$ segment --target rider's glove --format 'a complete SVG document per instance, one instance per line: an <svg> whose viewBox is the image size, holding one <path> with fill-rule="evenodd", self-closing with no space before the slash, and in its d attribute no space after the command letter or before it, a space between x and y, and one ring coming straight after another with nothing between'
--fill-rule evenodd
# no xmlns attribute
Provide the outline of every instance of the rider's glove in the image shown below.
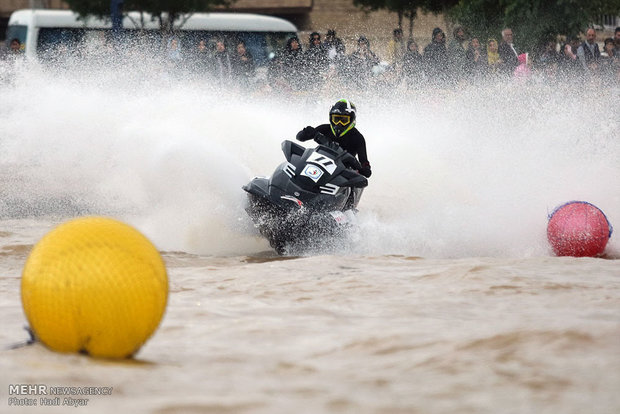
<svg viewBox="0 0 620 414"><path fill-rule="evenodd" d="M364 166L359 171L360 174L368 178L369 177L370 177L372 173L370 167Z"/></svg>
<svg viewBox="0 0 620 414"><path fill-rule="evenodd" d="M316 129L311 126L307 126L297 134L296 138L300 141L307 141L313 139L316 133Z"/></svg>

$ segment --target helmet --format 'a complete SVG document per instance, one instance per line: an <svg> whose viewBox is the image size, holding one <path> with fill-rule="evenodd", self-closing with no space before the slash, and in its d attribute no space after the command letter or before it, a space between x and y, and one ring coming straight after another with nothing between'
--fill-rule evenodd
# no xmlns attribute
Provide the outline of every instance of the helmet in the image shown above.
<svg viewBox="0 0 620 414"><path fill-rule="evenodd" d="M341 99L333 105L330 111L330 115L329 120L332 131L336 137L341 137L355 126L356 116L356 108L354 104L346 99Z"/></svg>

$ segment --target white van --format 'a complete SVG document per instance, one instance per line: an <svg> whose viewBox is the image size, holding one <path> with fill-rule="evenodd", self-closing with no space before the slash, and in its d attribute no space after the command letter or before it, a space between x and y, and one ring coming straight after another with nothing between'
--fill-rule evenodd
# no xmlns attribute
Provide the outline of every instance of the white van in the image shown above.
<svg viewBox="0 0 620 414"><path fill-rule="evenodd" d="M297 29L293 24L283 19L270 16L244 13L221 13L193 13L185 20L175 21L175 33L184 48L194 47L200 39L211 43L214 38L224 38L229 46L233 46L234 41L241 40L245 42L247 50L251 53L257 65L265 65L278 50L282 49L289 38L296 35ZM46 54L62 45L66 47L73 47L89 40L105 38L112 30L111 20L92 17L80 19L78 14L68 10L34 9L26 9L13 12L9 20L6 36L7 45L14 38L20 39L26 57L32 59L45 59ZM153 44L162 44L159 20L152 18L148 13L128 12L123 15L123 28L121 36L124 42L139 37L143 40L145 32Z"/></svg>

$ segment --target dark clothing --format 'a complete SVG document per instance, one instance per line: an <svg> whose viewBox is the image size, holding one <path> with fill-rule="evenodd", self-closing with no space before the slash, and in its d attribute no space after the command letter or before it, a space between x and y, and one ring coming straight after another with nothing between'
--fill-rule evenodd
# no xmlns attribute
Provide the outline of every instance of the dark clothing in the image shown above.
<svg viewBox="0 0 620 414"><path fill-rule="evenodd" d="M559 60L559 56L555 49L551 49L553 50L547 50L543 51L537 60L537 64L542 67L548 66L558 62Z"/></svg>
<svg viewBox="0 0 620 414"><path fill-rule="evenodd" d="M428 81L435 84L442 84L448 81L449 75L448 56L445 43L433 41L424 48L424 54L423 56L425 64L425 71Z"/></svg>
<svg viewBox="0 0 620 414"><path fill-rule="evenodd" d="M343 56L345 53L345 46L341 39L336 37L331 38L327 37L325 41L321 45L325 52L326 57L330 60L334 60L338 56Z"/></svg>
<svg viewBox="0 0 620 414"><path fill-rule="evenodd" d="M466 53L467 63L467 72L471 78L479 79L485 77L488 71L488 58L485 52L482 48L476 49L469 47Z"/></svg>
<svg viewBox="0 0 620 414"><path fill-rule="evenodd" d="M600 63L600 72L601 76L604 80L613 81L617 81L618 72L620 71L620 59L612 52L611 56L601 56Z"/></svg>
<svg viewBox="0 0 620 414"><path fill-rule="evenodd" d="M318 89L322 86L323 80L329 64L327 56L324 49L320 46L311 45L311 46L304 54L305 71L306 69L305 77L308 89Z"/></svg>
<svg viewBox="0 0 620 414"><path fill-rule="evenodd" d="M212 56L208 50L200 50L196 49L189 57L190 63L189 61L190 69L196 73L202 75L212 69Z"/></svg>
<svg viewBox="0 0 620 414"><path fill-rule="evenodd" d="M281 57L281 64L280 68L281 72L281 77L288 85L292 90L302 90L305 86L305 81L303 77L304 73L304 55L301 48L293 49L291 45L293 38L288 40L288 43Z"/></svg>
<svg viewBox="0 0 620 414"><path fill-rule="evenodd" d="M246 51L244 55L235 54L233 61L233 72L237 78L243 81L250 79L254 76L255 70L255 65L253 57L250 53Z"/></svg>
<svg viewBox="0 0 620 414"><path fill-rule="evenodd" d="M586 65L598 62L601 56L601 54L597 43L594 43L593 48L593 52L590 48L587 43L588 42L584 42L581 44L581 48L582 46L584 52L585 60Z"/></svg>
<svg viewBox="0 0 620 414"><path fill-rule="evenodd" d="M563 45L559 55L558 62L558 72L561 77L567 79L575 78L583 71L580 63L577 58L574 59L570 56L566 54L565 50L568 45Z"/></svg>
<svg viewBox="0 0 620 414"><path fill-rule="evenodd" d="M467 52L463 45L459 40L455 38L449 44L447 49L450 67L451 77L453 80L457 81L465 77L468 65Z"/></svg>
<svg viewBox="0 0 620 414"><path fill-rule="evenodd" d="M511 47L511 45L507 43L502 41L498 47L498 52L499 56L502 61L501 67L501 71L507 74L512 75L519 64L518 57L518 52L516 48Z"/></svg>
<svg viewBox="0 0 620 414"><path fill-rule="evenodd" d="M402 70L405 77L408 89L417 86L422 83L423 77L424 66L423 65L423 58L421 54L417 51L408 50L403 57L402 66Z"/></svg>
<svg viewBox="0 0 620 414"><path fill-rule="evenodd" d="M372 50L368 49L359 49L350 55L348 61L348 68L350 79L356 87L362 89L368 85L368 81L372 74L373 67L380 63L379 59Z"/></svg>
<svg viewBox="0 0 620 414"><path fill-rule="evenodd" d="M354 127L341 137L336 137L332 131L330 124L323 124L313 128L305 128L297 134L296 139L300 141L307 141L313 139L317 131L329 139L338 143L341 147L352 155L357 157L363 168L358 172L366 177L370 177L371 173L371 168L367 157L365 137Z"/></svg>

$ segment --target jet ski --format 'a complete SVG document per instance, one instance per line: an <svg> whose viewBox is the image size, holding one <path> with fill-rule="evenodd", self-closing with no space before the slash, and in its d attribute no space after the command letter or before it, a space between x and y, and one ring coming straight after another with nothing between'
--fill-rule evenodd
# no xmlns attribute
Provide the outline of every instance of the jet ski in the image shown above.
<svg viewBox="0 0 620 414"><path fill-rule="evenodd" d="M318 145L314 148L307 148L286 139L281 146L286 160L278 166L270 177L256 177L243 187L248 197L245 209L254 224L279 255L301 250L308 250L328 248L340 238L345 237L355 225L355 214L363 190L368 184L367 178L358 173L362 166L357 159L338 145L318 132L314 139Z"/></svg>

